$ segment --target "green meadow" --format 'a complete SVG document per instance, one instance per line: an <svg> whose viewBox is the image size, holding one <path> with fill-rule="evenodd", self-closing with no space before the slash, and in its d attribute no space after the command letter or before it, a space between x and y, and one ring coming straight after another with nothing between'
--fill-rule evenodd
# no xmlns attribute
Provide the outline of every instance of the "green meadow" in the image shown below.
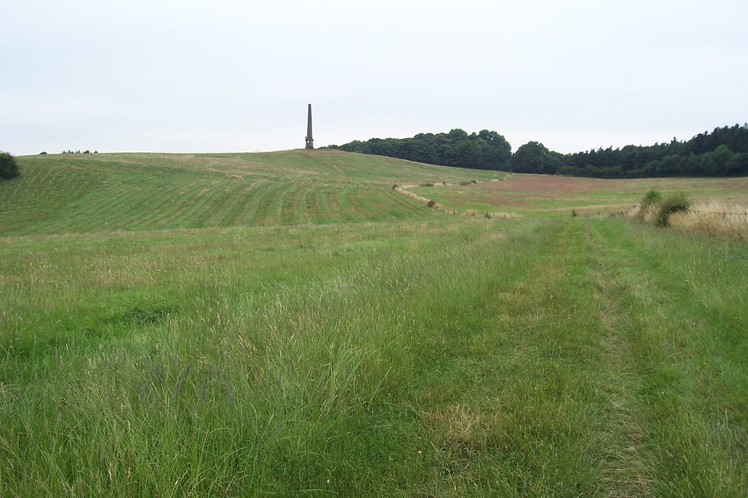
<svg viewBox="0 0 748 498"><path fill-rule="evenodd" d="M387 158L318 150L251 154L104 154L20 157L21 178L0 184L0 496L700 496L740 497L748 495L748 248L744 243L662 229L608 213L636 203L654 183L628 188L600 180L596 190L530 188L522 202L543 197L538 207L499 202L516 175L424 165ZM410 189L455 210L482 209L518 214L510 219L460 216L433 209L394 190L393 185L436 185ZM696 195L739 200L744 178L722 186L694 179L674 181L689 182Z"/></svg>

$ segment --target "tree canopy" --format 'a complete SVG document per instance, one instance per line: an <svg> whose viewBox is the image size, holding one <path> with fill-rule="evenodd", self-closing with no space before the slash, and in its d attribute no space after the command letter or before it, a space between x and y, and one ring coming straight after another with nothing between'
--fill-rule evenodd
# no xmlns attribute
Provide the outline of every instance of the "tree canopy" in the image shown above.
<svg viewBox="0 0 748 498"><path fill-rule="evenodd" d="M471 168L606 178L623 178L677 176L735 176L748 175L748 124L737 125L702 132L685 142L674 138L671 142L646 146L629 145L614 149L610 147L569 154L563 154L550 150L540 142L531 141L519 147L512 155L510 143L498 132L485 130L471 134L455 128L448 133L421 133L412 138L398 139L393 138L351 142L340 146L330 146L347 151L383 155L432 164Z"/></svg>
<svg viewBox="0 0 748 498"><path fill-rule="evenodd" d="M454 129L447 133L422 133L410 138L399 139L395 138L380 139L376 138L365 141L355 141L339 146L330 147L351 152L382 155L420 162L440 165L480 169L500 170L509 168L511 156L511 146L503 136L494 131L485 130L470 134L460 129Z"/></svg>
<svg viewBox="0 0 748 498"><path fill-rule="evenodd" d="M548 150L543 144L535 141L531 141L518 148L511 158L511 164L513 172L554 174L558 172L563 163L563 155L559 153Z"/></svg>
<svg viewBox="0 0 748 498"><path fill-rule="evenodd" d="M0 179L10 179L16 177L20 175L20 171L18 167L14 157L10 154L6 152L0 152Z"/></svg>
<svg viewBox="0 0 748 498"><path fill-rule="evenodd" d="M729 127L716 128L710 133L705 131L686 141L679 141L674 138L670 143L657 144L650 146L637 146L629 145L619 149L599 149L567 155L564 166L559 169L560 173L572 175L614 178L627 177L702 176L731 176L748 175L748 125L736 125Z"/></svg>

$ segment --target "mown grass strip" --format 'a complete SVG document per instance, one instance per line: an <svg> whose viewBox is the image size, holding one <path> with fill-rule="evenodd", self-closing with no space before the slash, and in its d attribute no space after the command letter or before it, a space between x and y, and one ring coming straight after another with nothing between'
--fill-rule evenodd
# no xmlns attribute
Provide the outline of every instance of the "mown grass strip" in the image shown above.
<svg viewBox="0 0 748 498"><path fill-rule="evenodd" d="M54 219L59 211L72 201L81 197L96 188L101 178L96 174L83 171L70 171L60 168L49 167L25 171L21 177L11 182L0 182L0 224L5 228L0 228L3 232L16 233L22 232L28 225L36 224L45 220Z"/></svg>
<svg viewBox="0 0 748 498"><path fill-rule="evenodd" d="M272 182L264 185L262 190L257 197L257 203L254 209L254 214L251 218L249 223L254 226L278 224L278 219L276 215L278 211L279 201L279 195L288 187L280 182Z"/></svg>
<svg viewBox="0 0 748 498"><path fill-rule="evenodd" d="M252 196L254 196L257 186L255 182L239 184L233 189L231 202L228 205L225 213L222 218L218 221L218 226L234 226L242 224L242 220L245 215Z"/></svg>
<svg viewBox="0 0 748 498"><path fill-rule="evenodd" d="M718 252L719 242L652 232L649 227L626 225L626 230L612 230L609 225L595 223L595 237L606 245L610 279L618 283L623 292L618 300L631 354L631 361L642 381L636 393L641 405L639 414L646 423L640 442L651 456L652 487L655 495L705 495L738 496L748 488L748 476L742 471L748 464L743 448L748 438L743 422L748 419L748 377L735 374L748 350L748 341L743 333L747 326L742 311L747 296L744 283L745 247L726 245L728 258L716 257L706 264L705 254Z"/></svg>

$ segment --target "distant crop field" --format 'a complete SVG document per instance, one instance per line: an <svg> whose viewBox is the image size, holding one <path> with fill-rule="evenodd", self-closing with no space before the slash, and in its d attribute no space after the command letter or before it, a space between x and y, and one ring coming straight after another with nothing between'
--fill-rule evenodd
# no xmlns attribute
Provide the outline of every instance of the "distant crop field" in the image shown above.
<svg viewBox="0 0 748 498"><path fill-rule="evenodd" d="M717 200L741 202L748 202L748 178L716 178L702 179L680 178L659 178L612 180L540 175L512 174L501 181L485 182L467 185L454 184L436 187L419 187L411 190L417 194L435 200L448 209L471 209L488 212L499 211L534 216L545 216L557 213L567 215L573 209L581 214L615 213L628 210L638 203L643 194L653 188L665 193L682 191L696 201Z"/></svg>
<svg viewBox="0 0 748 498"><path fill-rule="evenodd" d="M449 169L355 154L294 151L264 154L186 155L131 154L21 158L22 178L0 184L0 496L748 496L748 314L748 246L744 242L654 226L622 216L568 216L573 207L592 214L636 201L652 186L712 198L737 199L746 180L642 180L637 183L525 176ZM459 210L486 205L492 212L516 209L520 216L504 218L456 216L398 192L392 185L446 185L411 188Z"/></svg>

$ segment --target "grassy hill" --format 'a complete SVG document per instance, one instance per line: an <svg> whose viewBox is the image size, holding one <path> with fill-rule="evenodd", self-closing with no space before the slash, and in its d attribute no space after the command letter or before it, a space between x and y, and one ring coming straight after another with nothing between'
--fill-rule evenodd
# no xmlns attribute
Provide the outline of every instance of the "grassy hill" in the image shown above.
<svg viewBox="0 0 748 498"><path fill-rule="evenodd" d="M744 496L748 493L748 315L748 245L657 228L622 217L571 217L567 209L634 203L643 194L609 182L555 186L550 178L514 176L495 183L496 173L434 167L390 159L322 151L294 151L277 153L208 155L110 154L19 157L23 178L0 184L0 496ZM392 184L412 185L420 195L438 197L451 209L516 210L522 218L455 217L394 192ZM740 190L688 180L711 195L740 196Z"/></svg>
<svg viewBox="0 0 748 498"><path fill-rule="evenodd" d="M144 154L117 154L34 156L18 158L23 175L18 181L0 183L0 234L41 234L124 230L128 231L239 226L288 225L328 222L397 219L412 215L428 215L424 207L392 191L393 183L482 180L500 178L500 174L430 166L386 158L328 151L307 151L301 150L260 154L194 155Z"/></svg>

